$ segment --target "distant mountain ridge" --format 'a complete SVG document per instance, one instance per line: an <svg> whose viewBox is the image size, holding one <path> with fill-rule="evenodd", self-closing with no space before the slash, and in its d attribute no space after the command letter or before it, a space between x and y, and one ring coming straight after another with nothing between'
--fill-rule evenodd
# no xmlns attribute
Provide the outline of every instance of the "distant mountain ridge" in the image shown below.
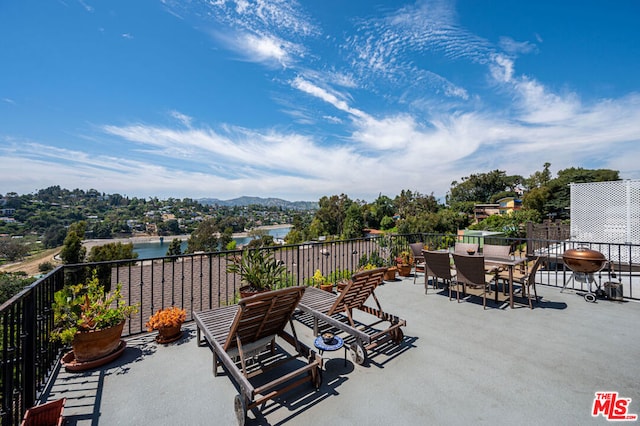
<svg viewBox="0 0 640 426"><path fill-rule="evenodd" d="M318 203L311 201L295 201L293 202L277 198L265 198L257 197L243 196L234 199L226 200L222 200L214 198L204 198L198 199L198 202L205 205L214 205L235 207L239 206L260 205L271 207L281 207L289 209L306 210L313 210L318 208Z"/></svg>

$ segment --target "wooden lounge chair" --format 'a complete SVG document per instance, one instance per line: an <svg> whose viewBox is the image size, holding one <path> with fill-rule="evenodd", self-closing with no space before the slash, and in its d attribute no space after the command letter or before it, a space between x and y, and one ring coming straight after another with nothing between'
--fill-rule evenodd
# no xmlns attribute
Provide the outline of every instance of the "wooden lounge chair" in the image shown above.
<svg viewBox="0 0 640 426"><path fill-rule="evenodd" d="M350 347L353 360L358 364L363 364L367 358L367 351L390 339L398 345L404 337L401 327L406 325L406 321L383 311L374 292L375 288L382 282L386 268L376 268L378 269L367 270L354 274L344 290L338 295L310 287L303 296L298 307L302 311L312 315L314 324L314 334L319 335L318 320L328 324L354 337L355 341ZM383 330L376 330L372 334L370 330L364 331L362 326L356 326L353 316L354 308L376 317L377 321L363 327L370 327L386 321L390 321L390 326ZM371 295L375 301L376 308L364 304Z"/></svg>
<svg viewBox="0 0 640 426"><path fill-rule="evenodd" d="M258 406L266 401L309 381L318 389L321 384L322 359L317 353L298 341L292 319L293 314L306 287L291 287L279 290L260 293L240 300L237 305L226 306L210 310L192 313L197 326L197 341L199 346L207 342L213 350L213 372L216 377L219 361L239 387L241 393L235 396L234 407L239 424L245 424L247 411ZM258 387L254 387L249 379L300 357L306 357L307 364ZM275 342L276 336L280 337L297 350L295 354L286 354L275 361L271 359L266 360L267 366L262 364L249 370L247 361L257 357L273 355L276 349ZM287 333L284 329L287 323L291 325L292 334ZM263 350L270 346L271 351ZM201 333L206 340L201 340Z"/></svg>

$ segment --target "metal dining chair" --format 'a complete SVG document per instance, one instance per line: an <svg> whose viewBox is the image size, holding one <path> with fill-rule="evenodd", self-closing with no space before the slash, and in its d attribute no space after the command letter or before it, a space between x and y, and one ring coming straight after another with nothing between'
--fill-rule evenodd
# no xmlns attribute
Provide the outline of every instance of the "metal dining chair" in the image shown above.
<svg viewBox="0 0 640 426"><path fill-rule="evenodd" d="M482 290L483 304L483 308L486 309L486 294L491 291L490 281L494 279L494 277L485 273L484 256L476 256L453 253L454 264L456 269L456 278L449 287L449 297L451 301L451 291L454 284L456 288L457 301L460 302L460 285L462 285L463 294L466 294L467 287L474 288L478 288Z"/></svg>
<svg viewBox="0 0 640 426"><path fill-rule="evenodd" d="M537 303L538 299L536 288L536 274L542 263L543 259L540 255L528 262L526 269L523 271L514 271L513 282L521 285L522 295L527 297L530 309L533 309L531 294L532 289L534 293L534 299ZM498 274L497 279L501 280L508 283L509 277L508 273L501 272L503 273Z"/></svg>
<svg viewBox="0 0 640 426"><path fill-rule="evenodd" d="M450 260L450 252L421 250L425 260L425 294L427 294L428 284L428 278L433 276L433 285L434 289L437 288L439 279L441 280L449 286L454 278L455 274L455 271L452 272Z"/></svg>
<svg viewBox="0 0 640 426"><path fill-rule="evenodd" d="M454 248L454 253L463 254L470 254L470 252L477 253L478 251L478 246L480 246L476 243L466 243L456 242Z"/></svg>
<svg viewBox="0 0 640 426"><path fill-rule="evenodd" d="M423 242L410 243L409 245L412 252L413 260L414 274L414 283L415 285L417 274L419 269L424 269L424 257L422 253L424 246Z"/></svg>

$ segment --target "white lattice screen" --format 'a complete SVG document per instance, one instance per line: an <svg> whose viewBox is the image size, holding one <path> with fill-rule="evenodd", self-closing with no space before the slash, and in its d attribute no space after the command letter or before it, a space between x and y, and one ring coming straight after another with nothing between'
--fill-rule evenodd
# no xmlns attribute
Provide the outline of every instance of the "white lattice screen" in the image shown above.
<svg viewBox="0 0 640 426"><path fill-rule="evenodd" d="M629 244L640 244L640 180L624 180L618 181L571 184L571 239L578 241ZM640 258L640 250L635 246L631 251L631 256L636 263ZM619 256L621 261L628 261L629 250Z"/></svg>

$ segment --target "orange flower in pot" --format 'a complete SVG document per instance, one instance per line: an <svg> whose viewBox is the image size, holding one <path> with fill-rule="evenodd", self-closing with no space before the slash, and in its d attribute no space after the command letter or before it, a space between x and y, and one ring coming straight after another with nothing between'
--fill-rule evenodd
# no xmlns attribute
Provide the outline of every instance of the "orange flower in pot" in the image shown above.
<svg viewBox="0 0 640 426"><path fill-rule="evenodd" d="M160 343L168 343L177 340L182 336L181 327L186 319L186 310L173 306L171 307L159 310L151 316L145 325L148 331L158 330L158 336L156 336L156 341Z"/></svg>

